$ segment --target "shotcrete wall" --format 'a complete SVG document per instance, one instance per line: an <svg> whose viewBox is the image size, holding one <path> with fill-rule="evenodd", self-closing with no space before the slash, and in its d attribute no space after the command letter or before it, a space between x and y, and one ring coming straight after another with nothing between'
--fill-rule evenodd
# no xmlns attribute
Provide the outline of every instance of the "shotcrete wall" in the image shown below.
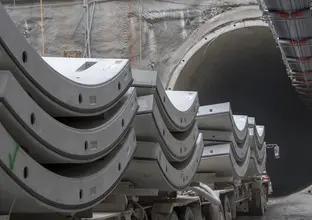
<svg viewBox="0 0 312 220"><path fill-rule="evenodd" d="M241 0L224 3L223 1L194 1L190 0L154 1L150 0L141 5L138 0L129 5L129 1L106 1L96 4L91 35L91 45L92 57L117 57L130 58L133 68L152 69L158 70L164 84L169 89L187 89L199 91L201 105L230 101L235 114L246 114L257 117L257 123L266 125L266 142L279 144L281 148L281 158L275 161L270 153L267 168L272 179L274 190L277 195L289 194L312 183L312 175L308 172L312 162L309 158L311 152L310 145L312 129L310 125L311 117L311 112L304 107L293 89L287 76L279 51L269 30L260 18L261 14L254 2ZM84 51L84 34L83 23L79 23L83 10L81 1L67 1L61 4L50 1L44 7L44 24L45 56L63 56L63 52L74 50ZM38 5L28 4L14 7L7 5L7 9L21 31L36 50L41 54L42 46L40 26L40 9Z"/></svg>

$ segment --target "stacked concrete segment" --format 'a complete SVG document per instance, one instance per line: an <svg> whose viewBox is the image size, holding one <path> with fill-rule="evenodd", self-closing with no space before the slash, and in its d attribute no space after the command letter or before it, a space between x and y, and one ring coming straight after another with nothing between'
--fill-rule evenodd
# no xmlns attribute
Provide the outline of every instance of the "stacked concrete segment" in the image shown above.
<svg viewBox="0 0 312 220"><path fill-rule="evenodd" d="M0 151L0 212L4 214L15 213L47 213L54 212L70 214L93 208L107 197L123 179L138 188L169 192L187 189L198 173L213 172L217 178L213 181L228 182L245 178L247 172L261 174L265 158L264 128L256 125L250 117L233 115L229 103L210 106L199 107L197 92L185 91L166 91L157 75L157 72L149 71L131 70L128 60L120 59L78 59L39 57L18 31L0 3L0 143L2 147ZM113 195L120 195L116 190Z"/></svg>
<svg viewBox="0 0 312 220"><path fill-rule="evenodd" d="M133 76L134 80L133 85L137 90L138 96L154 95L155 99L164 118L165 123L169 130L174 132L185 131L191 126L193 125L194 119L198 110L199 106L199 102L197 92L185 91L177 91L165 90L158 76L156 71L133 70Z"/></svg>
<svg viewBox="0 0 312 220"><path fill-rule="evenodd" d="M312 31L311 27L312 21L312 17L311 4L309 0L302 0L298 1L294 0L281 1L277 0L261 0L263 1L258 1L263 12L264 17L267 21L275 39L281 51L282 56L293 85L299 94L308 106L311 106L312 102L311 103L312 91L310 87L312 77L312 64L311 60L312 56L312 48L311 44L312 40Z"/></svg>
<svg viewBox="0 0 312 220"><path fill-rule="evenodd" d="M134 130L131 131L114 151L106 157L93 163L80 166L70 166L62 168L57 166L44 166L29 156L25 150L17 144L1 124L0 128L1 136L0 140L3 147L1 149L1 166L0 170L1 174L0 187L1 194L0 197L1 213L5 214L9 213L13 203L14 205L13 213L41 213L48 212L73 213L91 208L98 203L105 199L118 183L136 148Z"/></svg>
<svg viewBox="0 0 312 220"><path fill-rule="evenodd" d="M116 59L90 59L40 58L21 35L0 3L0 45L1 56L0 67L0 140L1 144L0 169L1 174L0 183L0 212L4 214L12 213L39 213L50 212L73 213L89 209L99 203L114 190L129 165L137 147L135 131L132 125L138 109L137 97L135 88L131 88L133 80L128 60ZM14 203L14 210L10 209Z"/></svg>
<svg viewBox="0 0 312 220"><path fill-rule="evenodd" d="M156 72L148 71L141 71L133 70L134 79L134 83L139 95L138 99L139 109L134 122L134 126L138 142L138 149L123 179L123 180L132 182L139 188L157 189L161 191L169 192L184 189L190 184L197 170L203 150L203 145L202 134L199 133L195 119L198 107L197 92L165 91L158 77Z"/></svg>
<svg viewBox="0 0 312 220"><path fill-rule="evenodd" d="M297 11L302 9L306 9L310 7L310 1L308 0L298 0L294 1L290 0L277 1L267 0L263 0L263 1L265 4L270 10L281 11L282 8L282 11L290 11L290 12L294 10Z"/></svg>
<svg viewBox="0 0 312 220"><path fill-rule="evenodd" d="M26 93L10 72L1 70L0 74L1 82L1 134L2 147L1 169L6 177L1 180L0 211L4 213L9 212L11 203L16 200L17 205L13 212L48 212L52 211L65 212L74 212L89 209L102 200L111 192L120 180L130 161L136 148L136 140L134 130L130 125L137 111L137 106L135 88L128 89L127 93L119 100L115 106L97 117L79 118L65 118L61 120L55 119L38 106ZM67 123L62 123L65 119Z"/></svg>
<svg viewBox="0 0 312 220"><path fill-rule="evenodd" d="M1 122L19 144L23 146L28 152L33 157L40 162L45 163L76 163L91 162L104 156L110 152L124 135L129 130L137 110L137 106L135 89L131 88L127 92L117 103L114 107L110 109L97 119L92 119L87 122L77 119L72 121L69 117L58 120L54 118L37 105L27 93L20 85L11 73L7 71L0 71L1 89L1 96L0 114ZM61 122L67 120L65 124Z"/></svg>
<svg viewBox="0 0 312 220"><path fill-rule="evenodd" d="M210 181L213 182L231 182L244 179L248 176L254 177L260 174L264 171L265 158L264 156L266 151L264 139L264 127L255 125L254 119L243 115L233 115L231 108L229 103L221 103L223 104L209 105L200 107L196 119L198 123L199 129L203 136L205 146L199 167L196 173L213 173L215 174Z"/></svg>
<svg viewBox="0 0 312 220"><path fill-rule="evenodd" d="M208 146L218 144L218 142L232 142L233 155L237 161L241 161L245 160L247 152L249 147L248 140L249 135L248 130L248 116L233 115L231 108L229 103L224 103L220 104L203 106L200 107L196 118L200 131L203 132L205 145Z"/></svg>
<svg viewBox="0 0 312 220"><path fill-rule="evenodd" d="M83 116L98 115L114 105L122 96L131 85L132 81L130 66L128 60L110 60L88 59L46 58L46 63L27 42L25 38L20 33L9 16L4 9L2 4L0 4L0 47L1 55L0 66L4 69L10 71L16 79L22 86L43 109L53 116Z"/></svg>
<svg viewBox="0 0 312 220"><path fill-rule="evenodd" d="M266 160L266 143L264 142L265 132L265 127L263 126L256 125L256 123L255 118L251 117L248 118L249 129L249 133L251 152L251 157L248 169L246 175L247 178L257 176L261 174L265 171L266 167L265 168Z"/></svg>

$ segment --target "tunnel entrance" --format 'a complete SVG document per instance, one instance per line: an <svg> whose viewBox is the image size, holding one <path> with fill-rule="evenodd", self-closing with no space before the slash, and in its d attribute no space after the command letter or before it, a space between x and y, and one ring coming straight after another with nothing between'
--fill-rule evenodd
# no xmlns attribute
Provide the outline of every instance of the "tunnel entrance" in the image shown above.
<svg viewBox="0 0 312 220"><path fill-rule="evenodd" d="M310 157L312 150L310 145L312 138L311 113L303 104L294 90L288 77L279 51L268 27L264 25L243 27L222 33L215 39L208 41L199 48L189 58L182 61L187 63L181 71L174 85L174 90L197 90L199 94L200 104L205 105L230 101L234 114L245 114L256 117L257 124L266 126L266 143L279 144L281 152L281 159L275 160L273 156L273 152L269 152L267 166L267 170L272 179L275 196L287 195L309 186L312 182L312 174L310 170L312 163Z"/></svg>

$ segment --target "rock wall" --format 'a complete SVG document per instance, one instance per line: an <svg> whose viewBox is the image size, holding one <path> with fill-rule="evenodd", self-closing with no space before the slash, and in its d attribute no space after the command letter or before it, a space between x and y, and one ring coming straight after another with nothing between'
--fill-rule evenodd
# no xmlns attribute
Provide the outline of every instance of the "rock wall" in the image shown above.
<svg viewBox="0 0 312 220"><path fill-rule="evenodd" d="M183 42L191 36L196 38L196 31L199 26L212 17L226 11L242 5L249 5L256 4L256 1L240 0L223 1L213 0L204 0L200 1L194 0L127 0L123 1L96 1L94 13L92 13L93 5L89 5L90 16L89 18L93 20L91 34L91 51L92 57L99 58L130 58L133 68L152 69L158 69L164 83L168 80L164 71L167 61ZM65 51L79 51L83 53L85 49L85 21L83 17L84 11L82 1L52 1L43 0L44 38L44 56L63 56ZM15 23L33 47L37 50L39 54L42 54L42 41L40 5L30 0L21 2L22 1L16 1L15 7L11 1L4 1L12 3L5 5L8 11Z"/></svg>

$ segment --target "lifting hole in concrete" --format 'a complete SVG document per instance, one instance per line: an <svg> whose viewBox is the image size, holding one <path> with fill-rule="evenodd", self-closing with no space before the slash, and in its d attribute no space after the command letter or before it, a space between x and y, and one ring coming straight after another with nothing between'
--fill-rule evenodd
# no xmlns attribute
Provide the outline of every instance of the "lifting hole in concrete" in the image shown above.
<svg viewBox="0 0 312 220"><path fill-rule="evenodd" d="M121 90L121 84L122 83L118 82L118 90Z"/></svg>
<svg viewBox="0 0 312 220"><path fill-rule="evenodd" d="M121 122L122 127L124 127L125 123L123 118Z"/></svg>
<svg viewBox="0 0 312 220"><path fill-rule="evenodd" d="M23 175L25 180L27 178L29 174L28 168L26 165L23 170Z"/></svg>
<svg viewBox="0 0 312 220"><path fill-rule="evenodd" d="M181 123L183 123L183 119L181 117Z"/></svg>
<svg viewBox="0 0 312 220"><path fill-rule="evenodd" d="M118 171L122 170L121 169L121 163L118 163Z"/></svg>
<svg viewBox="0 0 312 220"><path fill-rule="evenodd" d="M209 109L209 112L212 112L213 110L214 109Z"/></svg>
<svg viewBox="0 0 312 220"><path fill-rule="evenodd" d="M311 194L311 190L308 190L308 193Z"/></svg>
<svg viewBox="0 0 312 220"><path fill-rule="evenodd" d="M28 59L28 56L26 51L25 50L22 54L22 57L23 63L26 63Z"/></svg>
<svg viewBox="0 0 312 220"><path fill-rule="evenodd" d="M210 153L213 153L213 150L210 150Z"/></svg>
<svg viewBox="0 0 312 220"><path fill-rule="evenodd" d="M30 121L32 125L34 125L36 120L35 114L33 113L31 113L30 117Z"/></svg>
<svg viewBox="0 0 312 220"><path fill-rule="evenodd" d="M79 94L78 97L79 104L81 104L83 100L83 98L81 94Z"/></svg>
<svg viewBox="0 0 312 220"><path fill-rule="evenodd" d="M163 100L164 104L166 101L166 97L164 95Z"/></svg>
<svg viewBox="0 0 312 220"><path fill-rule="evenodd" d="M85 141L84 146L86 152L88 149L88 141Z"/></svg>
<svg viewBox="0 0 312 220"><path fill-rule="evenodd" d="M79 198L82 199L83 197L83 192L82 188L79 192Z"/></svg>
<svg viewBox="0 0 312 220"><path fill-rule="evenodd" d="M164 128L162 133L163 135L164 137L166 133L165 129Z"/></svg>

